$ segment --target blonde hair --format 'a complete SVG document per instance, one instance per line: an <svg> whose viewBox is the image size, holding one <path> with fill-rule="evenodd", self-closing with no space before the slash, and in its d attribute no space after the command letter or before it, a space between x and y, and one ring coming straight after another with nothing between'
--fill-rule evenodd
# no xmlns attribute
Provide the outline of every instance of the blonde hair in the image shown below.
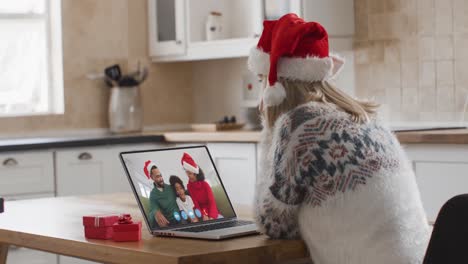
<svg viewBox="0 0 468 264"><path fill-rule="evenodd" d="M316 82L307 82L296 80L291 80L280 78L279 80L284 87L286 92L286 98L280 105L267 107L268 108L262 110L264 116L263 116L269 127L272 127L280 115L289 111L302 104L312 101L335 105L342 110L348 113L352 116L353 121L360 123L364 123L369 121L371 116L375 114L379 105L371 102L360 101L355 99L339 89L334 85L328 81ZM265 83L267 83L266 76L263 76ZM271 89L267 87L266 89Z"/></svg>

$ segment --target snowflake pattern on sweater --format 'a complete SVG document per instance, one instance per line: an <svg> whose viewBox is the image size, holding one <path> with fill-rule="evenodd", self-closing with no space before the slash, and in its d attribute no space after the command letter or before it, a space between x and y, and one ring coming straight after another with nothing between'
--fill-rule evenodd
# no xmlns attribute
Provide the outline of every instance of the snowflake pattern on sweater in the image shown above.
<svg viewBox="0 0 468 264"><path fill-rule="evenodd" d="M331 106L325 106L318 107L314 104L298 108L281 118L279 141L274 157L274 163L279 165L279 169L275 170L275 182L270 188L273 195L279 200L288 204L298 204L305 200L314 206L320 206L322 202L333 196L338 192L354 191L359 185L365 185L367 180L382 169L393 169L399 166L398 160L394 158L395 146L392 135L389 131L374 120L366 124L358 124L351 120L351 116ZM291 154L285 155L288 150ZM294 134L294 140L290 136Z"/></svg>

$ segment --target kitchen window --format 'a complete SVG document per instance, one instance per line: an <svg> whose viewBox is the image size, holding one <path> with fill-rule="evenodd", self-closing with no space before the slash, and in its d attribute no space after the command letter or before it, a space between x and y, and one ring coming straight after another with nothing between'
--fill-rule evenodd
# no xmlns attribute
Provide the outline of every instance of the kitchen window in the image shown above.
<svg viewBox="0 0 468 264"><path fill-rule="evenodd" d="M11 0L9 1L0 1L0 30L1 34L0 49L0 116L16 116L46 114L59 114L64 113L62 52L61 25L61 0Z"/></svg>

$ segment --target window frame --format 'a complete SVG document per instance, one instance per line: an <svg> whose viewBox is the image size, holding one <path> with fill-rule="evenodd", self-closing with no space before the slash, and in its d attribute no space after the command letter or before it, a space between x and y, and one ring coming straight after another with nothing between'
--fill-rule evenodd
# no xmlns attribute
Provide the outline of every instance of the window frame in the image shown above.
<svg viewBox="0 0 468 264"><path fill-rule="evenodd" d="M47 67L46 72L48 80L47 94L48 100L48 105L47 110L42 112L0 113L0 118L6 117L29 116L64 114L64 92L63 69L62 31L61 0L44 0L45 4L44 13L40 14L36 13L0 13L0 19L14 20L17 19L19 20L24 19L44 20L46 25L45 30L46 38L46 53Z"/></svg>

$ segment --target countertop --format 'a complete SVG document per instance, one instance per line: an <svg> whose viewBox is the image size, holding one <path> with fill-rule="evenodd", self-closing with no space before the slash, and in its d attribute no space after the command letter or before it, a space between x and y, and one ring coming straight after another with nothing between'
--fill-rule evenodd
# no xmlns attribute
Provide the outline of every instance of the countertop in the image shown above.
<svg viewBox="0 0 468 264"><path fill-rule="evenodd" d="M468 129L457 129L453 130L444 130L426 131L404 132L400 132L396 133L397 137L401 144L468 144Z"/></svg>
<svg viewBox="0 0 468 264"><path fill-rule="evenodd" d="M147 131L140 133L118 135L110 134L91 136L57 137L22 138L8 139L0 139L0 152L63 148L95 146L122 144L130 144L163 142L180 143L198 142L202 143L207 142L224 142L247 143L255 143L260 141L260 131L252 131L241 130L237 131L207 132L192 132L194 131L175 132ZM408 132L395 132L396 136L402 144L468 144L468 129L455 129L451 130L420 131Z"/></svg>
<svg viewBox="0 0 468 264"><path fill-rule="evenodd" d="M108 145L123 144L132 144L152 142L163 142L164 138L163 134L146 134L139 133L135 134L115 135L111 134L91 136L57 137L20 138L8 139L0 139L0 152L45 149L64 148Z"/></svg>

